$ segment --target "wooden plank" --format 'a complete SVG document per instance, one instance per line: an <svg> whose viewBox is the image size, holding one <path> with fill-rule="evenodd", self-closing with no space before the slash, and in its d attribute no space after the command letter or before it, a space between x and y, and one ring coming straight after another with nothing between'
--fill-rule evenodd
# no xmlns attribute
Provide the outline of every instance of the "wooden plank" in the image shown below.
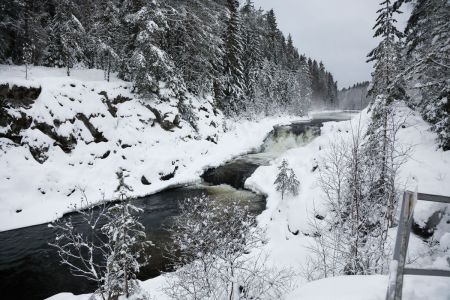
<svg viewBox="0 0 450 300"><path fill-rule="evenodd" d="M427 201L437 202L450 204L450 197L443 196L439 195L435 195L429 194L418 193L418 197L417 195L418 200Z"/></svg>
<svg viewBox="0 0 450 300"><path fill-rule="evenodd" d="M429 269L427 269L407 268L404 268L404 275L409 275L428 276L433 276L450 277L450 270Z"/></svg>
<svg viewBox="0 0 450 300"><path fill-rule="evenodd" d="M446 270L428 269L405 268L405 263L409 241L410 232L412 225L414 208L417 201L418 200L437 202L450 204L450 197L419 193L415 193L408 191L404 191L401 207L399 224L398 225L396 241L394 248L393 258L391 264L390 274L387 293L386 300L402 300L403 276L406 275L433 276L450 277L450 271Z"/></svg>
<svg viewBox="0 0 450 300"><path fill-rule="evenodd" d="M404 268L408 246L414 206L417 194L407 191L405 191L403 195L400 214L400 218L397 233L396 242L394 247L393 260L395 263L395 268L390 275L388 289L386 299L389 300L401 300L402 296L403 280Z"/></svg>

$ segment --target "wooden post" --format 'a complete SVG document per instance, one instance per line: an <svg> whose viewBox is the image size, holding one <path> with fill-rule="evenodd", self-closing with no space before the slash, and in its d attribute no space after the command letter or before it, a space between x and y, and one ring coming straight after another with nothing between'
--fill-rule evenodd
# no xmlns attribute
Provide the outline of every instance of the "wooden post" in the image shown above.
<svg viewBox="0 0 450 300"><path fill-rule="evenodd" d="M388 300L402 300L402 295L403 279L405 262L406 262L407 249L409 241L410 230L412 224L414 207L417 200L417 194L409 191L406 191L403 196L402 204L400 213L400 217L397 235L393 257L390 268L390 276L388 286L388 290L386 298Z"/></svg>
<svg viewBox="0 0 450 300"><path fill-rule="evenodd" d="M418 200L429 201L450 204L450 197L429 194L415 193L409 191L405 191L403 198L400 214L400 218L398 228L396 240L393 257L390 267L390 274L387 293L386 300L402 300L403 275L435 276L450 277L450 271L434 269L427 269L405 268L405 264L410 233L413 217L414 206Z"/></svg>

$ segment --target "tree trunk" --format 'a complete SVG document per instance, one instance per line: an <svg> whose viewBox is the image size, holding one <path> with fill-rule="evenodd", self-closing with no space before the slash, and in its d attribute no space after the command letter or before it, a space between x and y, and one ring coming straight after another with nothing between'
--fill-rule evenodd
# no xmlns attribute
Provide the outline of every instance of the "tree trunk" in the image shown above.
<svg viewBox="0 0 450 300"><path fill-rule="evenodd" d="M110 54L108 54L107 67L107 82L111 81L110 80L111 63L111 61Z"/></svg>

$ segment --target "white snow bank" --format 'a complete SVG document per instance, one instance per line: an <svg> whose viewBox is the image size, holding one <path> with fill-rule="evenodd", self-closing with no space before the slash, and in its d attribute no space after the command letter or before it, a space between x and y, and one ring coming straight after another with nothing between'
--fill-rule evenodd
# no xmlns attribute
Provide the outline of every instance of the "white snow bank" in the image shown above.
<svg viewBox="0 0 450 300"><path fill-rule="evenodd" d="M386 291L388 280L387 276L374 275L372 276L344 276L324 279L308 283L295 291L286 296L286 300L380 300L384 300L386 296ZM403 293L403 300L449 300L450 279L446 278L423 278L406 276Z"/></svg>
<svg viewBox="0 0 450 300"><path fill-rule="evenodd" d="M314 210L325 217L327 213L324 204L324 196L318 184L318 172L314 168L323 158L329 147L331 142L350 138L352 130L356 129L359 123L363 128L368 123L370 115L365 110L360 115L354 116L351 121L325 123L321 131L321 135L305 146L289 150L267 166L260 167L246 182L247 187L267 195L267 209L259 217L260 226L267 227L269 242L265 248L271 253L270 260L274 265L293 268L301 274L310 254L308 247L314 239L304 234L310 233L309 223L314 217ZM406 125L399 132L399 143L406 148L412 146L410 158L400 171L401 188L435 194L450 195L450 151L444 152L436 147L436 135L430 131L430 126L416 113L401 105L398 112L398 118L406 118ZM384 299L388 281L382 277L374 277L366 282L364 278L350 277L334 281L330 279L299 286L298 297L290 299ZM431 249L428 244L412 235L409 250L409 261L414 261L423 268L448 268L447 258L450 253L450 248L446 247L448 237L444 232L450 232L450 224L439 224L434 236L438 245ZM299 196L289 196L282 200L273 183L276 177L277 168L285 158L294 170L300 182ZM415 219L422 223L442 205L427 204L419 201L416 208ZM405 285L411 285L411 299L435 299L431 298L420 298L424 294L413 294L412 288L416 285L434 290L425 283L425 278L406 278ZM359 285L359 281L369 289L379 292L379 298L370 298L370 294L363 289L356 289L354 293L347 296L345 291ZM450 289L446 290L437 286L438 299L450 299ZM302 289L308 287L317 291L317 298L313 294L301 294ZM322 290L333 290L336 294L336 298L330 294L320 294ZM395 236L395 229L389 236ZM350 284L354 280L358 281L354 284ZM329 281L331 286L326 286Z"/></svg>
<svg viewBox="0 0 450 300"><path fill-rule="evenodd" d="M88 198L93 204L104 198L108 200L116 197L114 191L117 185L116 173L120 167L126 169L130 175L126 182L135 189L129 196L135 197L148 195L174 185L184 184L199 180L199 176L206 167L220 164L236 155L247 152L260 145L275 124L290 122L294 117L266 118L256 122L244 121L225 124L222 113L214 111L211 99L189 98L194 112L198 117L198 133L185 120L171 132L163 130L157 123L152 126L155 116L145 105L151 105L163 114L167 113L167 120L172 121L178 112L176 99L161 101L157 99L139 99L132 93L130 84L115 78L110 82L104 81L102 70L73 69L70 78L65 75L64 69L33 67L28 81L42 87L42 92L30 109L18 108L12 112L24 112L35 121L51 125L58 135L66 137L74 136L78 142L70 154L64 153L54 140L33 126L21 132L23 145L18 145L5 138L0 138L0 231L33 225L52 221L69 211L70 204L79 204L80 196L75 187L84 188ZM23 67L0 65L0 82L23 84ZM120 94L132 100L117 104L117 117L109 112L103 96L98 94L103 91L107 92L110 101ZM77 117L80 113L84 114L96 129L101 132L108 141L96 143L90 131ZM28 147L48 148L48 158L42 165L34 159ZM174 177L164 181L163 178L175 171ZM143 175L151 185L142 184ZM55 126L55 120L60 121L61 125Z"/></svg>

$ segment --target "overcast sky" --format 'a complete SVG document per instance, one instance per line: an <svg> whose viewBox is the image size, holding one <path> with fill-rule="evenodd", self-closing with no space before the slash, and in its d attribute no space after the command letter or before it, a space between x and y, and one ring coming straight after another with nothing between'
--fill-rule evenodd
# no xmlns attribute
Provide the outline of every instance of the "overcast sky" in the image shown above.
<svg viewBox="0 0 450 300"><path fill-rule="evenodd" d="M360 81L369 80L372 66L365 62L367 53L376 45L376 41L372 38L373 34L372 28L374 24L380 0L254 0L255 7L261 7L266 10L273 8L276 14L279 27L285 35L291 33L296 47L303 53L312 58L323 61L327 69L332 72L340 88L348 86ZM400 23L405 23L406 14L402 15Z"/></svg>

